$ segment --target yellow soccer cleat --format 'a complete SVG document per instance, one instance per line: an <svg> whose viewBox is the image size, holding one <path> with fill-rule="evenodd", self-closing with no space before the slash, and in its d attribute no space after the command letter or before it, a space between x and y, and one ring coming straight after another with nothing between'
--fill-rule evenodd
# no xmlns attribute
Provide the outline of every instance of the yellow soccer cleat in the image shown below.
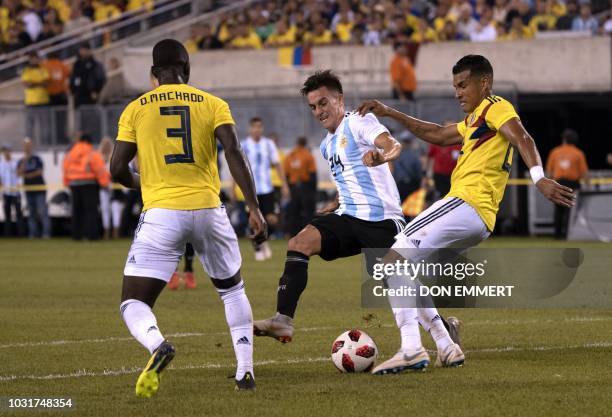
<svg viewBox="0 0 612 417"><path fill-rule="evenodd" d="M164 341L153 353L147 364L138 378L135 389L136 396L144 398L149 398L156 394L159 388L161 373L172 360L175 355L175 349L168 341Z"/></svg>

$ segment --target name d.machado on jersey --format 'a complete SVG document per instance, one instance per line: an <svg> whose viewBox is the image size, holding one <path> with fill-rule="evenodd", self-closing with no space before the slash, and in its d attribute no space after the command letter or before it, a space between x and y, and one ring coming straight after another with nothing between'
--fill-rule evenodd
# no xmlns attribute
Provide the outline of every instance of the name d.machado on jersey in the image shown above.
<svg viewBox="0 0 612 417"><path fill-rule="evenodd" d="M191 93L176 91L170 91L163 93L152 93L148 95L142 96L139 100L141 105L145 105L151 103L162 101L175 100L180 100L192 102L204 102L204 96L196 93Z"/></svg>

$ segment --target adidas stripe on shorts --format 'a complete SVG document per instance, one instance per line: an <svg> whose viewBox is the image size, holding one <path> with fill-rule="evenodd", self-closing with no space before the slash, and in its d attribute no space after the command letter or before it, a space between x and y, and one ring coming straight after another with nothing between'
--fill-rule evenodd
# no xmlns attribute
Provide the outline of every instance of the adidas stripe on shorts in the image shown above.
<svg viewBox="0 0 612 417"><path fill-rule="evenodd" d="M416 252L426 258L433 250L441 248L469 248L477 245L488 237L490 233L475 209L461 199L453 197L449 197L439 200L405 226L400 233L395 236L394 248L420 249Z"/></svg>
<svg viewBox="0 0 612 417"><path fill-rule="evenodd" d="M211 278L218 279L232 278L241 267L241 256L236 235L230 223L224 206L221 207L195 210L177 210L153 208L142 213L133 240L124 269L124 275L156 278L168 282L175 270L185 250L186 243L190 242L201 261L205 271Z"/></svg>

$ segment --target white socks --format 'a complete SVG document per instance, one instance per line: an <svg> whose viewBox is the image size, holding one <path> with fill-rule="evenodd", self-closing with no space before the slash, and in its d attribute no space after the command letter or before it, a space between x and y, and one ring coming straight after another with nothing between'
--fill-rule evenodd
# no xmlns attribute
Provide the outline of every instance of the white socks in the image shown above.
<svg viewBox="0 0 612 417"><path fill-rule="evenodd" d="M236 380L241 380L248 370L254 377L253 368L253 320L251 307L244 289L244 284L241 280L237 285L227 290L218 290L225 307L226 320L230 330L237 362Z"/></svg>
<svg viewBox="0 0 612 417"><path fill-rule="evenodd" d="M430 333L437 346L438 351L442 351L448 346L454 343L450 337L448 332L445 327L439 314L438 313L436 308L418 308L418 321L425 330Z"/></svg>
<svg viewBox="0 0 612 417"><path fill-rule="evenodd" d="M396 323L400 331L401 337L401 346L400 350L404 351L420 349L422 347L422 343L417 318L417 308L392 308Z"/></svg>
<svg viewBox="0 0 612 417"><path fill-rule="evenodd" d="M129 299L121 303L120 310L124 321L133 337L152 353L164 340L164 338L158 329L156 319L150 307L145 303L141 301L133 299Z"/></svg>

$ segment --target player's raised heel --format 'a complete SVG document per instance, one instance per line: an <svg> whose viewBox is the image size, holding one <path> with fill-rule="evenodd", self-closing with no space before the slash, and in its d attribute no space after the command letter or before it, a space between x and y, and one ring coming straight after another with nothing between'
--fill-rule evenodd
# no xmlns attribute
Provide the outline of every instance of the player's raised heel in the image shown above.
<svg viewBox="0 0 612 417"><path fill-rule="evenodd" d="M454 343L454 344L448 346L442 351L438 351L438 353L435 364L435 367L458 367L463 366L465 360L465 356L458 344Z"/></svg>
<svg viewBox="0 0 612 417"><path fill-rule="evenodd" d="M408 370L415 371L424 371L429 366L430 358L426 350L422 347L418 349L407 351L399 351L391 358L376 367L372 370L372 374L378 375L395 374L401 373Z"/></svg>
<svg viewBox="0 0 612 417"><path fill-rule="evenodd" d="M448 325L447 329L449 333L449 335L453 342L460 346L461 346L461 339L460 334L462 323L458 318L453 316L449 316L446 320L446 324Z"/></svg>
<svg viewBox="0 0 612 417"><path fill-rule="evenodd" d="M241 380L236 380L235 390L238 391L254 391L256 388L255 380L251 373L252 372L246 372L244 376Z"/></svg>
<svg viewBox="0 0 612 417"><path fill-rule="evenodd" d="M278 313L271 318L263 320L254 321L253 325L254 327L254 336L266 336L274 338L278 340L282 343L288 343L292 341L293 330L294 330L291 317Z"/></svg>
<svg viewBox="0 0 612 417"><path fill-rule="evenodd" d="M159 388L161 373L173 359L175 355L175 349L168 341L164 341L153 353L149 361L138 378L136 385L135 392L138 397L149 398L156 394Z"/></svg>

